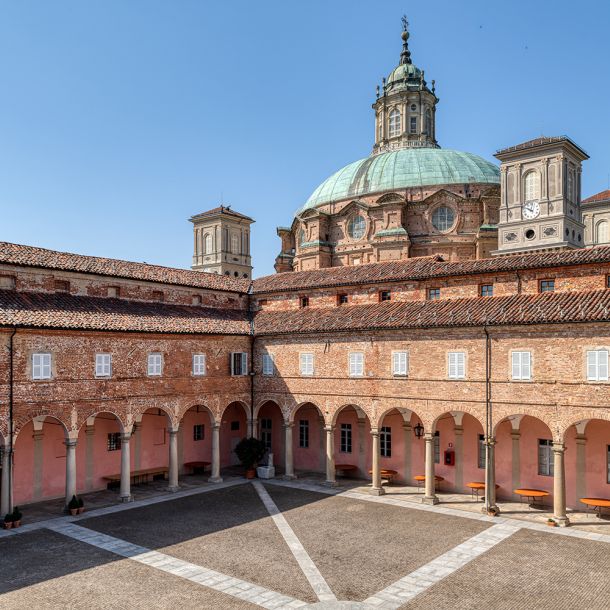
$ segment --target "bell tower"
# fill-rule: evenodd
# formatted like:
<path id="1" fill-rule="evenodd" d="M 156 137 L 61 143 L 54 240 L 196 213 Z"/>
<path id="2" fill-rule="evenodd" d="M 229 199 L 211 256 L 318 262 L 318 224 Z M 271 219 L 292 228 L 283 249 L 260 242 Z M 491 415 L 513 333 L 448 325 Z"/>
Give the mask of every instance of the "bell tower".
<path id="1" fill-rule="evenodd" d="M 375 143 L 373 149 L 373 155 L 403 148 L 424 147 L 438 148 L 435 130 L 435 119 L 436 105 L 439 100 L 435 94 L 435 80 L 430 90 L 424 77 L 424 72 L 412 63 L 408 42 L 410 37 L 407 18 L 403 15 L 402 48 L 399 64 L 382 82 L 382 87 L 377 86 L 376 101 L 373 105 L 375 112 Z"/>
<path id="2" fill-rule="evenodd" d="M 491 254 L 509 254 L 539 250 L 580 248 L 585 246 L 581 209 L 581 164 L 589 156 L 567 136 L 541 137 L 498 151 L 494 156 L 501 161 L 501 199 L 498 229 L 498 249 Z"/>

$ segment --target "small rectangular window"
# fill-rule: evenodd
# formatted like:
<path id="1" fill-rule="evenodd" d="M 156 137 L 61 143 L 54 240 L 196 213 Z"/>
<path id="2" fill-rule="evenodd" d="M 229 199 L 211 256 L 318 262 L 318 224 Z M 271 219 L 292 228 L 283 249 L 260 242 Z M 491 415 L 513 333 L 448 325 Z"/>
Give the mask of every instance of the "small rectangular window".
<path id="1" fill-rule="evenodd" d="M 247 353 L 243 352 L 236 352 L 231 354 L 231 376 L 242 376 L 247 375 L 248 370 L 247 369 L 248 366 L 247 361 Z"/>
<path id="2" fill-rule="evenodd" d="M 261 440 L 267 450 L 271 450 L 272 446 L 272 418 L 261 418 Z"/>
<path id="3" fill-rule="evenodd" d="M 269 376 L 274 375 L 275 370 L 274 361 L 274 355 L 266 353 L 262 357 L 262 371 L 263 375 Z"/>
<path id="4" fill-rule="evenodd" d="M 14 290 L 16 285 L 16 281 L 14 276 L 4 275 L 0 275 L 0 289 L 5 290 Z"/>
<path id="5" fill-rule="evenodd" d="M 163 361 L 162 354 L 158 353 L 152 353 L 148 355 L 148 361 L 147 372 L 149 376 L 158 376 L 162 375 L 162 371 Z"/>
<path id="6" fill-rule="evenodd" d="M 196 441 L 200 441 L 204 440 L 204 436 L 205 432 L 204 424 L 195 424 L 193 427 L 193 440 Z"/>
<path id="7" fill-rule="evenodd" d="M 541 280 L 539 284 L 539 291 L 540 293 L 547 292 L 553 292 L 555 288 L 555 283 L 554 279 L 549 279 L 551 280 Z"/>
<path id="8" fill-rule="evenodd" d="M 608 381 L 608 350 L 592 350 L 587 352 L 587 377 L 588 381 Z"/>
<path id="9" fill-rule="evenodd" d="M 313 353 L 300 353 L 300 371 L 301 375 L 314 375 L 314 357 Z"/>
<path id="10" fill-rule="evenodd" d="M 206 376 L 206 358 L 205 354 L 193 354 L 192 361 L 192 374 L 195 376 Z"/>
<path id="11" fill-rule="evenodd" d="M 348 304 L 349 300 L 348 299 L 348 295 L 346 294 L 340 294 L 338 295 L 337 296 L 337 304 L 340 305 Z"/>
<path id="12" fill-rule="evenodd" d="M 111 298 L 118 298 L 120 295 L 120 288 L 117 286 L 109 286 L 107 289 L 107 296 Z"/>
<path id="13" fill-rule="evenodd" d="M 436 300 L 440 299 L 440 288 L 429 288 L 427 292 L 427 300 Z"/>
<path id="14" fill-rule="evenodd" d="M 240 424 L 239 420 L 233 420 L 235 421 L 231 421 L 230 427 L 231 431 L 239 431 L 240 429 Z"/>
<path id="15" fill-rule="evenodd" d="M 385 426 L 381 427 L 380 434 L 380 451 L 381 457 L 385 457 L 387 458 L 391 457 L 392 453 L 391 427 Z"/>
<path id="16" fill-rule="evenodd" d="M 434 462 L 437 464 L 441 463 L 440 462 L 440 432 L 436 430 L 434 437 Z"/>
<path id="17" fill-rule="evenodd" d="M 112 373 L 112 358 L 111 354 L 99 353 L 101 354 L 96 354 L 95 365 L 95 377 L 110 377 Z"/>
<path id="18" fill-rule="evenodd" d="M 410 117 L 410 133 L 413 134 L 417 133 L 417 118 L 415 117 Z"/>
<path id="19" fill-rule="evenodd" d="M 465 352 L 449 352 L 448 357 L 448 377 L 451 379 L 465 379 Z"/>
<path id="20" fill-rule="evenodd" d="M 192 305 L 196 306 L 200 306 L 202 303 L 202 299 L 200 295 L 193 295 L 192 298 Z"/>
<path id="21" fill-rule="evenodd" d="M 62 280 L 55 280 L 54 284 L 54 288 L 56 292 L 69 292 L 70 290 L 70 284 L 68 281 Z"/>
<path id="22" fill-rule="evenodd" d="M 381 302 L 386 301 L 390 301 L 391 299 L 391 291 L 387 290 L 385 291 L 380 291 L 379 294 L 379 301 Z"/>
<path id="23" fill-rule="evenodd" d="M 300 307 L 303 308 L 309 307 L 309 297 L 307 296 L 303 296 L 301 297 L 300 298 Z"/>
<path id="24" fill-rule="evenodd" d="M 408 372 L 408 352 L 405 351 L 401 352 L 392 352 L 392 374 L 395 376 L 407 376 Z"/>
<path id="25" fill-rule="evenodd" d="M 483 297 L 492 297 L 493 295 L 493 285 L 491 284 L 482 284 L 484 285 L 480 285 L 480 296 Z"/>
<path id="26" fill-rule="evenodd" d="M 350 352 L 349 355 L 349 376 L 364 376 L 364 353 L 360 352 Z"/>
<path id="27" fill-rule="evenodd" d="M 51 353 L 34 353 L 32 356 L 32 378 L 36 380 L 49 379 L 51 378 Z"/>
<path id="28" fill-rule="evenodd" d="M 352 453 L 352 425 L 348 423 L 342 423 L 340 429 L 340 451 L 343 453 Z"/>
<path id="29" fill-rule="evenodd" d="M 299 420 L 299 448 L 309 448 L 309 420 Z"/>
<path id="30" fill-rule="evenodd" d="M 548 439 L 539 439 L 538 444 L 538 474 L 544 476 L 553 476 L 554 472 L 554 468 L 552 446 L 552 440 Z"/>
<path id="31" fill-rule="evenodd" d="M 531 380 L 531 353 L 528 351 L 514 351 L 511 356 L 512 362 L 512 380 Z"/>
<path id="32" fill-rule="evenodd" d="M 478 434 L 478 469 L 485 469 L 485 436 L 482 434 Z"/>
<path id="33" fill-rule="evenodd" d="M 113 433 L 108 433 L 107 438 L 107 451 L 116 451 L 121 449 L 121 432 L 115 432 Z"/>

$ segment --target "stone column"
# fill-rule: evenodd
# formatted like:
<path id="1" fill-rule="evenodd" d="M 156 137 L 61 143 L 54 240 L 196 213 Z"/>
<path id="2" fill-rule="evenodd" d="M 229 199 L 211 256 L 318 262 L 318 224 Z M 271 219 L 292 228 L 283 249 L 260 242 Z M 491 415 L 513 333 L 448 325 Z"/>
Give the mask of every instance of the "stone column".
<path id="1" fill-rule="evenodd" d="M 212 425 L 212 455 L 211 476 L 208 480 L 209 482 L 218 483 L 223 481 L 220 475 L 220 424 L 216 423 Z"/>
<path id="2" fill-rule="evenodd" d="M 520 440 L 521 436 L 519 430 L 511 430 L 512 456 L 512 489 L 517 489 L 521 487 L 520 470 Z"/>
<path id="3" fill-rule="evenodd" d="M 365 431 L 366 419 L 359 419 L 357 424 L 358 428 L 358 468 L 360 472 L 364 477 L 366 473 L 366 444 Z"/>
<path id="4" fill-rule="evenodd" d="M 403 427 L 404 460 L 403 470 L 404 468 L 403 476 L 405 484 L 410 484 L 412 476 L 412 445 L 413 429 L 409 422 L 402 425 Z"/>
<path id="5" fill-rule="evenodd" d="M 320 459 L 319 468 L 320 472 L 325 472 L 326 466 L 326 440 L 325 423 L 324 419 L 320 415 L 319 420 L 319 453 Z"/>
<path id="6" fill-rule="evenodd" d="M 86 441 L 85 450 L 85 489 L 90 491 L 93 487 L 94 471 L 95 458 L 94 453 L 94 437 L 95 429 L 94 425 L 86 425 L 85 434 L 85 443 Z"/>
<path id="7" fill-rule="evenodd" d="M 178 465 L 178 429 L 169 429 L 169 483 L 168 490 L 172 492 L 179 490 Z"/>
<path id="8" fill-rule="evenodd" d="M 371 495 L 383 495 L 385 491 L 382 486 L 380 462 L 380 434 L 378 429 L 375 428 L 371 430 L 372 440 L 372 487 L 370 491 Z"/>
<path id="9" fill-rule="evenodd" d="M 297 478 L 294 473 L 293 452 L 293 434 L 294 422 L 284 424 L 285 434 L 285 474 L 283 478 L 286 480 L 292 480 Z"/>
<path id="10" fill-rule="evenodd" d="M 13 508 L 11 500 L 11 479 L 10 475 L 11 465 L 11 455 L 8 446 L 2 446 L 2 476 L 0 502 L 0 519 L 3 519 L 5 514 L 11 512 Z"/>
<path id="11" fill-rule="evenodd" d="M 184 475 L 184 426 L 181 424 L 178 429 L 177 434 L 177 445 L 178 465 L 178 469 L 179 475 Z"/>
<path id="12" fill-rule="evenodd" d="M 65 501 L 66 507 L 71 499 L 76 493 L 76 450 L 77 440 L 68 438 L 64 442 L 66 449 L 66 470 L 65 493 Z"/>
<path id="13" fill-rule="evenodd" d="M 485 502 L 482 510 L 485 512 L 490 511 L 494 511 L 499 515 L 499 509 L 496 502 L 495 463 L 495 446 L 496 442 L 495 437 L 487 437 L 485 445 L 486 458 L 485 463 Z"/>
<path id="14" fill-rule="evenodd" d="M 41 499 L 43 494 L 43 483 L 44 445 L 44 434 L 42 430 L 34 430 L 32 437 L 33 441 L 33 500 L 36 501 Z"/>
<path id="15" fill-rule="evenodd" d="M 576 500 L 587 496 L 586 477 L 586 444 L 587 440 L 585 436 L 581 434 L 577 434 L 575 441 L 576 445 Z"/>
<path id="16" fill-rule="evenodd" d="M 439 500 L 435 493 L 435 476 L 434 453 L 434 435 L 429 432 L 424 435 L 425 445 L 425 495 L 421 502 L 428 504 L 438 504 Z"/>
<path id="17" fill-rule="evenodd" d="M 326 480 L 325 484 L 332 487 L 336 486 L 335 471 L 334 446 L 334 426 L 325 426 L 326 436 Z"/>
<path id="18" fill-rule="evenodd" d="M 553 492 L 554 508 L 554 512 L 553 519 L 562 527 L 569 525 L 569 520 L 566 515 L 566 502 L 565 479 L 565 466 L 564 461 L 565 445 L 558 443 L 553 443 L 554 463 L 554 488 Z"/>
<path id="19" fill-rule="evenodd" d="M 463 479 L 463 467 L 464 463 L 463 454 L 463 438 L 464 430 L 461 425 L 454 425 L 455 444 L 454 448 L 455 454 L 455 490 L 459 493 L 463 492 L 463 488 L 464 484 Z"/>
<path id="20" fill-rule="evenodd" d="M 134 470 L 141 470 L 141 450 L 142 432 L 141 434 L 142 426 L 142 422 L 135 422 L 133 425 L 133 430 L 132 435 L 134 439 L 134 448 L 135 452 L 134 457 Z"/>
<path id="21" fill-rule="evenodd" d="M 120 498 L 121 502 L 127 502 L 131 501 L 130 483 L 131 479 L 130 450 L 130 434 L 124 432 L 121 436 L 121 470 L 120 493 Z"/>

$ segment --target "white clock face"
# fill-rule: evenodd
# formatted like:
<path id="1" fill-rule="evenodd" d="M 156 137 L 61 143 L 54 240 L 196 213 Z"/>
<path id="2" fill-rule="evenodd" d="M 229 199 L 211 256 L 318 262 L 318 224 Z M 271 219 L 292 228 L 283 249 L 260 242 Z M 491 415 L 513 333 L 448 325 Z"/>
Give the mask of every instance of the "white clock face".
<path id="1" fill-rule="evenodd" d="M 523 218 L 530 220 L 538 217 L 540 213 L 540 207 L 537 201 L 524 202 L 522 210 Z"/>

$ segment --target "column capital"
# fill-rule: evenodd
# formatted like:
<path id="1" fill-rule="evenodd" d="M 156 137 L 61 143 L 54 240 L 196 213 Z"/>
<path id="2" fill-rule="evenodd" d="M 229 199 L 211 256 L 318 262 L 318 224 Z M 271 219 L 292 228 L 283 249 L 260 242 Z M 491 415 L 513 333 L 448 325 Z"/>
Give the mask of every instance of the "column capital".
<path id="1" fill-rule="evenodd" d="M 168 432 L 170 436 L 170 437 L 175 436 L 176 436 L 179 430 L 178 428 L 170 428 L 169 427 Z"/>
<path id="2" fill-rule="evenodd" d="M 335 430 L 335 426 L 333 425 L 325 425 L 324 428 L 326 432 L 332 432 Z"/>
<path id="3" fill-rule="evenodd" d="M 586 445 L 587 439 L 587 437 L 583 435 L 576 435 L 575 442 L 578 445 Z"/>
<path id="4" fill-rule="evenodd" d="M 86 425 L 85 430 L 86 435 L 90 436 L 94 435 L 95 431 L 95 426 L 93 425 Z"/>
<path id="5" fill-rule="evenodd" d="M 495 446 L 495 445 L 497 442 L 494 436 L 490 436 L 485 438 L 485 444 L 491 447 Z"/>
<path id="6" fill-rule="evenodd" d="M 35 441 L 39 441 L 43 439 L 44 437 L 44 433 L 41 429 L 41 431 L 34 431 L 32 435 L 32 437 L 34 440 Z"/>
<path id="7" fill-rule="evenodd" d="M 457 435 L 463 435 L 464 431 L 464 430 L 463 426 L 454 425 L 454 434 Z"/>
<path id="8" fill-rule="evenodd" d="M 408 431 L 412 431 L 413 429 L 413 428 L 410 423 L 403 423 L 402 428 L 403 426 L 403 430 Z"/>
<path id="9" fill-rule="evenodd" d="M 511 438 L 514 440 L 518 440 L 521 438 L 521 434 L 519 430 L 515 430 L 517 431 L 511 431 Z"/>
<path id="10" fill-rule="evenodd" d="M 124 443 L 129 441 L 131 437 L 131 433 L 127 433 L 123 432 L 125 433 L 121 433 L 121 441 Z"/>
<path id="11" fill-rule="evenodd" d="M 77 443 L 77 439 L 67 438 L 63 440 L 66 447 L 76 447 Z"/>
<path id="12" fill-rule="evenodd" d="M 293 421 L 291 422 L 284 422 L 283 425 L 284 429 L 294 428 L 295 424 L 295 422 Z"/>
<path id="13" fill-rule="evenodd" d="M 564 453 L 566 449 L 566 448 L 565 444 L 561 443 L 553 443 L 552 448 L 552 450 L 556 453 Z"/>

